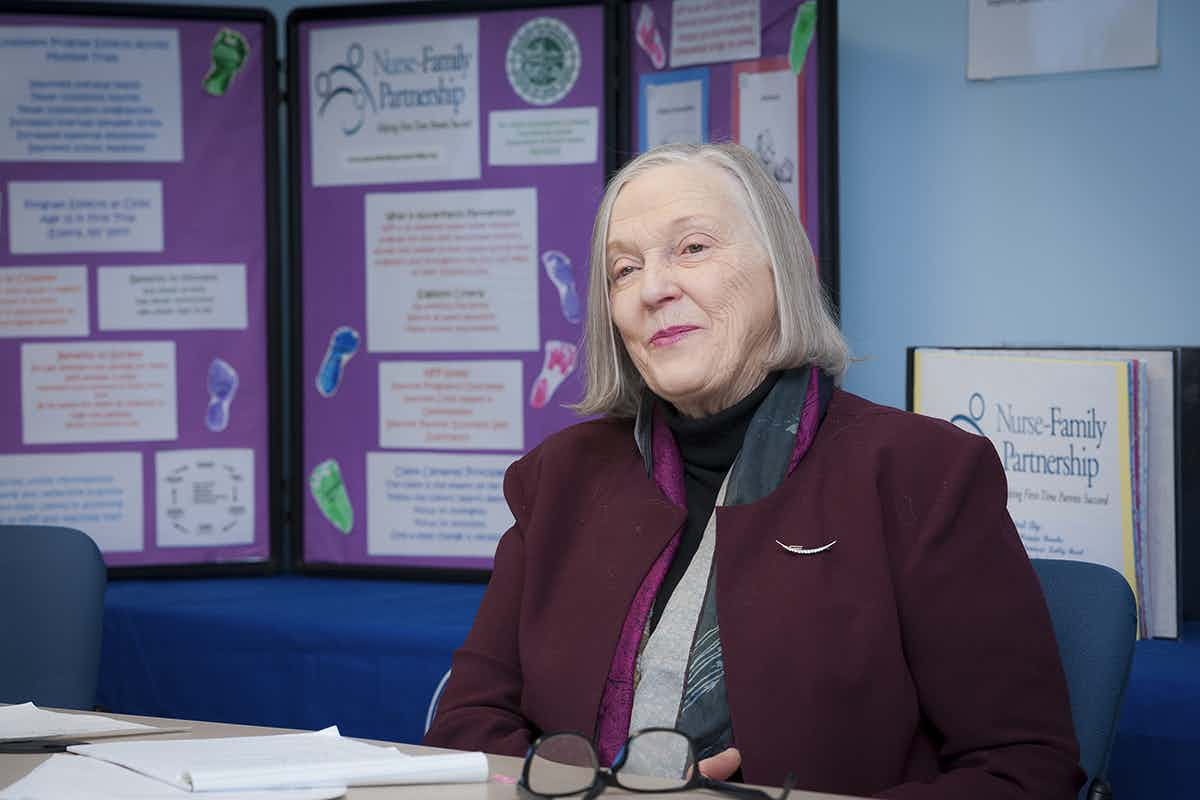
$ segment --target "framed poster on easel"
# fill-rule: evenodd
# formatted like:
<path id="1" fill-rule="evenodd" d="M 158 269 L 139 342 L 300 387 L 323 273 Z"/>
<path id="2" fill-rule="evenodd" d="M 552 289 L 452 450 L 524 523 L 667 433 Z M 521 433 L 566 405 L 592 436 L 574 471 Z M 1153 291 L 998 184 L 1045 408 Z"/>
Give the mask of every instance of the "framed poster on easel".
<path id="1" fill-rule="evenodd" d="M 114 575 L 260 572 L 273 566 L 272 531 L 281 514 L 271 490 L 278 474 L 278 363 L 277 99 L 274 18 L 261 10 L 10 2 L 0 9 L 0 194 L 0 359 L 7 376 L 0 398 L 0 522 L 78 527 L 94 537 Z"/>
<path id="2" fill-rule="evenodd" d="M 607 176 L 617 163 L 614 77 L 621 57 L 615 5 L 601 2 L 517 3 L 429 3 L 297 9 L 288 19 L 293 254 L 299 270 L 293 282 L 294 329 L 301 332 L 293 360 L 297 489 L 292 510 L 299 529 L 296 560 L 306 571 L 420 571 L 426 575 L 486 577 L 498 539 L 513 520 L 501 492 L 506 467 L 549 434 L 578 420 L 566 405 L 581 396 L 577 364 L 587 280 L 587 249 L 593 217 Z"/>
<path id="3" fill-rule="evenodd" d="M 1103 564 L 1123 573 L 1138 599 L 1139 629 L 1142 636 L 1175 638 L 1180 618 L 1195 619 L 1200 611 L 1188 582 L 1180 577 L 1195 572 L 1197 515 L 1195 470 L 1200 460 L 1199 410 L 1200 349 L 1181 347 L 1106 348 L 1037 347 L 915 347 L 908 350 L 908 409 L 940 418 L 991 440 L 1008 478 L 1008 509 L 1030 557 L 1074 559 Z"/>

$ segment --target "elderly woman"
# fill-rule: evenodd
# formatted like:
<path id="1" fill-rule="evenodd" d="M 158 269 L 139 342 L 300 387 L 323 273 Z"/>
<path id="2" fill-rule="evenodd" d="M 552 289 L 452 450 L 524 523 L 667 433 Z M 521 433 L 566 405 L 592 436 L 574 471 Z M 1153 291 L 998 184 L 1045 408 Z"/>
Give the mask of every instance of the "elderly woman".
<path id="1" fill-rule="evenodd" d="M 1041 591 L 1006 509 L 1006 478 L 990 442 L 938 421 L 871 404 L 836 387 L 848 351 L 821 296 L 810 246 L 785 196 L 747 149 L 726 145 L 662 146 L 628 163 L 609 183 L 593 231 L 587 333 L 587 390 L 578 410 L 603 416 L 555 434 L 509 468 L 504 490 L 516 522 L 497 549 L 494 573 L 468 639 L 458 653 L 427 744 L 519 755 L 543 732 L 576 729 L 593 737 L 602 761 L 611 762 L 631 732 L 650 726 L 678 728 L 698 742 L 701 772 L 722 779 L 739 772 L 749 782 L 779 785 L 790 771 L 803 789 L 904 798 L 1071 798 L 1082 781 L 1063 674 Z"/>

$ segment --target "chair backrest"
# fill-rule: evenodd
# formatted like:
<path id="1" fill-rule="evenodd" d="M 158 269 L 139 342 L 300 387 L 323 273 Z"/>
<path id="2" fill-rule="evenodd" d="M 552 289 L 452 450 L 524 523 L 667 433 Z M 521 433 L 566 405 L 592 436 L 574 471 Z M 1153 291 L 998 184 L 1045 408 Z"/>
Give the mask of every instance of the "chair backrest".
<path id="1" fill-rule="evenodd" d="M 0 527 L 0 640 L 4 653 L 0 660 L 0 702 L 14 703 L 32 701 L 40 705 L 81 709 L 94 708 L 100 658 L 106 569 L 95 542 L 81 531 L 65 527 L 8 525 Z"/>
<path id="2" fill-rule="evenodd" d="M 1132 660 L 1136 635 L 1136 608 L 1132 591 L 1121 574 L 1105 566 L 1082 562 L 1031 558 L 1046 598 L 1070 693 L 1070 703 L 1081 755 L 1080 763 L 1089 778 L 1080 796 L 1085 798 L 1093 780 L 1104 780 Z"/>
<path id="3" fill-rule="evenodd" d="M 436 715 L 441 696 L 450 677 L 452 669 L 448 669 L 441 678 L 435 688 L 428 706 L 425 722 L 424 732 L 427 733 Z"/>

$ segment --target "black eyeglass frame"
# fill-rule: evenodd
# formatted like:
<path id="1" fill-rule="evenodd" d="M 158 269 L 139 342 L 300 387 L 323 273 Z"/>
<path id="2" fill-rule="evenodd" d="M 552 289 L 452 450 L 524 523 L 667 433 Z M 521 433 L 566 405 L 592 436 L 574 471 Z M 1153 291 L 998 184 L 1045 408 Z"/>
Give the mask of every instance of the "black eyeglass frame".
<path id="1" fill-rule="evenodd" d="M 560 731 L 545 733 L 538 737 L 529 748 L 525 756 L 521 776 L 517 783 L 518 794 L 526 800 L 544 800 L 582 795 L 581 800 L 593 800 L 608 787 L 618 788 L 629 792 L 649 794 L 662 794 L 698 790 L 708 790 L 758 800 L 786 800 L 794 787 L 795 775 L 789 771 L 778 799 L 773 797 L 765 791 L 735 783 L 711 779 L 701 774 L 698 768 L 694 767 L 683 785 L 666 789 L 633 787 L 621 783 L 619 774 L 628 753 L 630 742 L 644 734 L 665 732 L 686 738 L 689 750 L 689 763 L 698 766 L 694 740 L 684 732 L 672 728 L 660 727 L 644 728 L 629 737 L 619 752 L 611 768 L 601 767 L 597 751 L 590 738 L 576 731 Z M 572 792 L 554 793 L 539 793 L 529 787 L 529 776 L 535 753 L 544 742 L 554 737 L 567 735 L 577 737 L 587 744 L 593 756 L 595 778 L 590 786 Z"/>

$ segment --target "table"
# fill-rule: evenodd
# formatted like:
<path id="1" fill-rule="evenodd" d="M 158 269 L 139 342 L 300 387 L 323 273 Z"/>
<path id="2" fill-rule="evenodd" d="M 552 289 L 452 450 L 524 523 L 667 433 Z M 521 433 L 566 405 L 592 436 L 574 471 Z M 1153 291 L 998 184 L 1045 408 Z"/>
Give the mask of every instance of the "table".
<path id="1" fill-rule="evenodd" d="M 463 800 L 513 800 L 518 797 L 515 785 L 495 780 L 496 775 L 514 779 L 521 774 L 522 760 L 514 757 L 488 755 L 489 771 L 492 777 L 486 783 L 470 784 L 369 787 L 351 788 L 345 796 L 350 800 Z M 294 733 L 299 731 L 289 729 L 204 722 L 119 714 L 106 714 L 113 718 L 162 727 L 186 725 L 192 728 L 187 732 L 121 737 L 121 741 L 144 739 L 161 740 L 171 738 L 209 738 Z M 0 754 L 0 788 L 4 788 L 23 777 L 50 755 Z M 681 800 L 692 798 L 711 800 L 724 796 L 708 792 L 689 792 L 660 795 L 636 794 L 640 798 L 660 797 Z M 797 800 L 836 800 L 842 796 L 794 790 L 789 797 Z M 414 754 L 428 754 L 446 751 L 417 745 L 395 744 L 401 751 Z M 609 789 L 601 797 L 624 795 L 628 793 Z M 370 739 L 372 744 L 392 744 Z M 110 737 L 94 741 L 114 741 Z"/>

